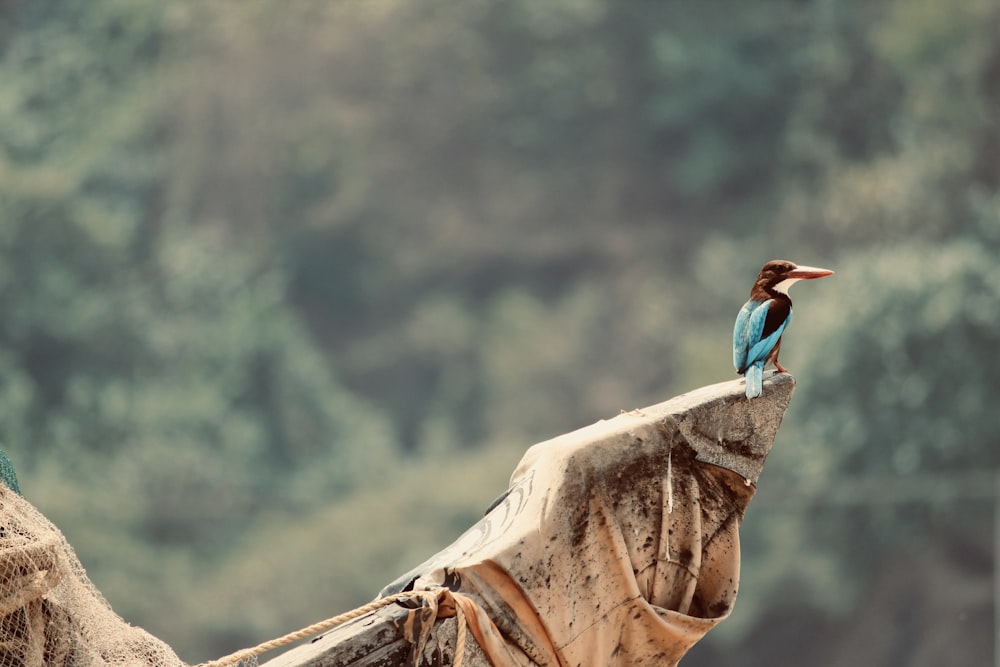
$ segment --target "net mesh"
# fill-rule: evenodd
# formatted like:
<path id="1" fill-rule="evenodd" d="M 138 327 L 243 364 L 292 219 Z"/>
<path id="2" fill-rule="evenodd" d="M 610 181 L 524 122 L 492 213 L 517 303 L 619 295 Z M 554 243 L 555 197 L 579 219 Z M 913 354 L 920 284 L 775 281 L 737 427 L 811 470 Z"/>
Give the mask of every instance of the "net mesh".
<path id="1" fill-rule="evenodd" d="M 67 540 L 58 529 L 25 499 L 0 483 L 0 667 L 44 665 L 82 667 L 94 665 L 115 665 L 171 667 L 184 665 L 167 645 L 143 630 L 130 625 L 117 615 L 86 575 L 85 570 Z"/>

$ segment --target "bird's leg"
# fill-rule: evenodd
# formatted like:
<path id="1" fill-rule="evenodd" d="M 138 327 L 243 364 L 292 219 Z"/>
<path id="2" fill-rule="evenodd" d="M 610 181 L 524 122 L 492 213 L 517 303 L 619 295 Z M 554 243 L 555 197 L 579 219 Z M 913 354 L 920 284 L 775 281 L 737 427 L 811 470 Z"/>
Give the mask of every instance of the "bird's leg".
<path id="1" fill-rule="evenodd" d="M 776 368 L 776 373 L 787 373 L 788 371 L 779 363 L 778 358 L 780 351 L 782 341 L 780 337 L 779 339 L 771 352 L 768 356 L 768 360 L 772 362 Z"/>

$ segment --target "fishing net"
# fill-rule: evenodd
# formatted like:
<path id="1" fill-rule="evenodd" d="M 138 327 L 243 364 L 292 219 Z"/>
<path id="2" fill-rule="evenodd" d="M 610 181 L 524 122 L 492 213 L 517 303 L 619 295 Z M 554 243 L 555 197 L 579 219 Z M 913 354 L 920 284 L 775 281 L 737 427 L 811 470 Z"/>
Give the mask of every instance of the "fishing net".
<path id="1" fill-rule="evenodd" d="M 88 578 L 82 565 L 62 533 L 24 498 L 6 486 L 0 483 L 0 667 L 40 666 L 77 667 L 126 665 L 166 667 L 184 665 L 168 646 L 142 629 L 131 626 L 118 616 Z"/>

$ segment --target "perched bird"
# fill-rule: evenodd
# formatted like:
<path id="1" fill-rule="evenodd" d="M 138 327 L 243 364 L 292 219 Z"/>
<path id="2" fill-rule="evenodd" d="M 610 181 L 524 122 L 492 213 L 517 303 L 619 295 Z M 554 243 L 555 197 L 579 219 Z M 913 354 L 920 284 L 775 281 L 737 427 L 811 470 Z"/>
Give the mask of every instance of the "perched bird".
<path id="1" fill-rule="evenodd" d="M 825 277 L 834 273 L 828 269 L 800 266 L 787 260 L 771 260 L 763 266 L 750 292 L 750 298 L 744 305 L 737 316 L 733 337 L 733 361 L 738 374 L 746 376 L 746 394 L 748 398 L 759 397 L 762 391 L 763 370 L 766 363 L 772 362 L 779 372 L 787 372 L 778 361 L 782 334 L 792 318 L 792 303 L 788 295 L 788 290 L 796 281 Z"/>

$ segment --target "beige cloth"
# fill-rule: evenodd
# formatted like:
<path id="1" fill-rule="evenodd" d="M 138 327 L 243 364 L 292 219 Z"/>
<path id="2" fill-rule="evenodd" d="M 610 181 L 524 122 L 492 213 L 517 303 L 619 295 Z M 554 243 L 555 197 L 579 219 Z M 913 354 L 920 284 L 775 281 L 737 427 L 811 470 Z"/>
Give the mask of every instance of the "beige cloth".
<path id="1" fill-rule="evenodd" d="M 739 574 L 739 522 L 755 488 L 740 475 L 722 467 L 697 461 L 675 421 L 652 421 L 647 414 L 629 413 L 530 448 L 513 474 L 507 496 L 456 542 L 383 591 L 383 595 L 402 590 L 450 589 L 448 604 L 460 606 L 477 641 L 495 667 L 537 665 L 672 666 L 710 629 L 728 616 L 737 594 Z"/>

